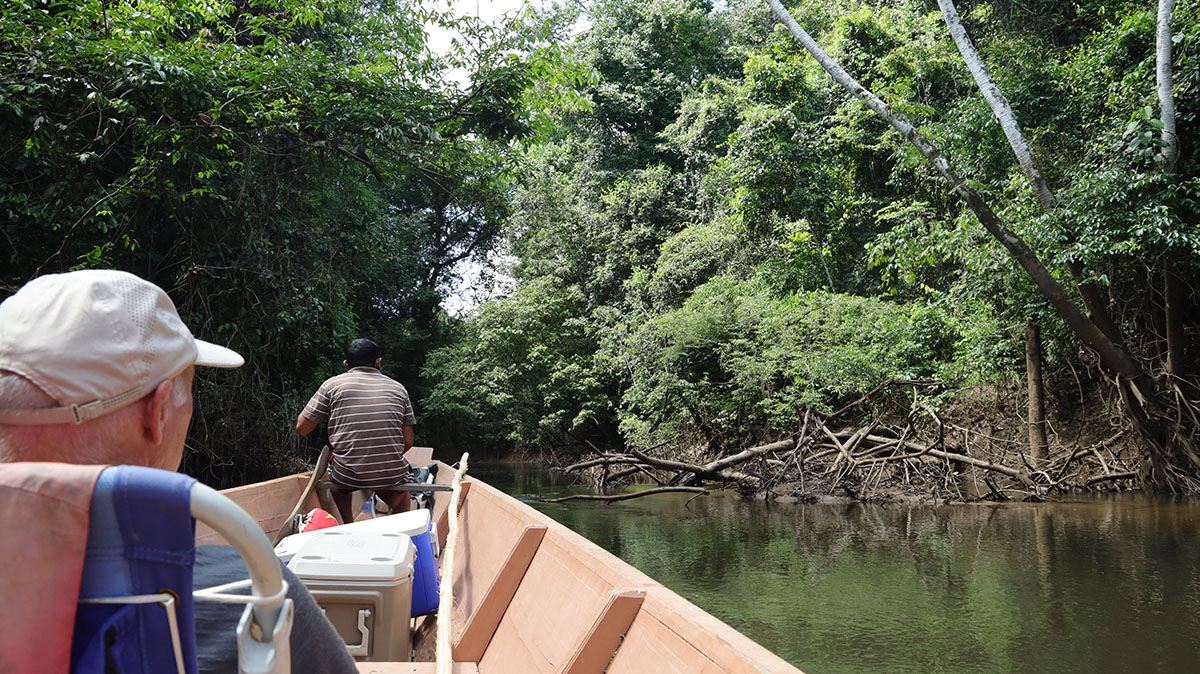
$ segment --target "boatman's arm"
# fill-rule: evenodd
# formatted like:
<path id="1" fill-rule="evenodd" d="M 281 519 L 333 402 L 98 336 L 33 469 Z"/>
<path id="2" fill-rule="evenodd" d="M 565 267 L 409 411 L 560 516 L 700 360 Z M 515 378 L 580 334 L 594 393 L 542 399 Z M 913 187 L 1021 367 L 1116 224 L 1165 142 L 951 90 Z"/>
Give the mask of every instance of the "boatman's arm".
<path id="1" fill-rule="evenodd" d="M 414 444 L 414 440 L 413 425 L 405 425 L 402 427 L 403 431 L 404 450 L 406 451 L 412 448 Z M 298 431 L 299 429 L 299 420 L 298 422 Z"/>
<path id="2" fill-rule="evenodd" d="M 329 394 L 327 390 L 330 380 L 326 380 L 310 399 L 297 418 L 296 425 L 296 430 L 299 435 L 303 436 L 315 429 L 318 424 L 327 421 L 330 413 L 329 404 Z"/>
<path id="3" fill-rule="evenodd" d="M 303 412 L 297 417 L 296 428 L 296 432 L 301 436 L 306 435 L 316 428 L 318 424 L 314 421 L 305 417 Z M 411 427 L 406 427 L 410 430 L 406 434 L 406 442 L 410 442 L 411 434 Z"/>

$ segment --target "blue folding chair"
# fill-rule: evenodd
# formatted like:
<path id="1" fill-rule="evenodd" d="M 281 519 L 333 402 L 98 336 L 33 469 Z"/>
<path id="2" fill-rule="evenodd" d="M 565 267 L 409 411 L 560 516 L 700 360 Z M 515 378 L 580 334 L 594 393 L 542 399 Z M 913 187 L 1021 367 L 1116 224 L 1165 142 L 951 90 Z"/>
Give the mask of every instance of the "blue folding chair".
<path id="1" fill-rule="evenodd" d="M 253 519 L 229 499 L 186 475 L 136 466 L 113 466 L 100 473 L 91 502 L 88 538 L 71 654 L 71 672 L 86 674 L 118 671 L 125 674 L 173 672 L 193 674 L 197 671 L 196 643 L 192 613 L 194 599 L 247 603 L 237 628 L 239 671 L 248 674 L 285 673 L 290 671 L 289 639 L 294 609 L 271 544 Z M 244 557 L 250 580 L 192 593 L 195 518 L 207 523 Z M 251 595 L 226 594 L 237 585 L 250 584 Z"/>

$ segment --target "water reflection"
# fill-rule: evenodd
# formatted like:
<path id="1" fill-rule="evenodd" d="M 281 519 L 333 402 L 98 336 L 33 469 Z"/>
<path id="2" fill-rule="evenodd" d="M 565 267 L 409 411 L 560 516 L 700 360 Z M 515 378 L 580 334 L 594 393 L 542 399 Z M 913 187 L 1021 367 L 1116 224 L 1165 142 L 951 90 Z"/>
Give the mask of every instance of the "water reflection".
<path id="1" fill-rule="evenodd" d="M 597 503 L 538 504 L 534 506 L 615 554 L 811 674 L 882 672 L 1115 672 L 1192 671 L 1200 662 L 1200 508 L 1199 501 L 1109 497 L 1074 503 L 910 508 L 765 504 L 717 494 L 687 503 L 690 494 L 654 496 L 605 506 Z M 530 501 L 580 490 L 548 471 L 524 467 L 472 471 L 497 487 Z"/>

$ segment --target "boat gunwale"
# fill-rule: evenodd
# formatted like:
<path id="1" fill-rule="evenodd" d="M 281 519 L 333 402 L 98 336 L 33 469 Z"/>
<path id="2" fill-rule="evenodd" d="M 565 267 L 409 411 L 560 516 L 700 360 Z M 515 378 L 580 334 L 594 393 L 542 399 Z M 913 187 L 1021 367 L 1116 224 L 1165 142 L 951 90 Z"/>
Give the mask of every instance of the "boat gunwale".
<path id="1" fill-rule="evenodd" d="M 467 475 L 463 484 L 470 484 L 459 510 L 471 503 L 501 508 L 517 522 L 547 527 L 541 544 L 562 548 L 561 554 L 569 554 L 581 560 L 588 569 L 618 592 L 639 592 L 645 595 L 628 630 L 663 628 L 708 660 L 716 672 L 764 672 L 796 673 L 800 670 L 727 624 L 590 540 L 543 513 L 481 480 Z M 311 474 L 307 471 L 229 489 L 222 492 L 250 512 L 269 535 L 278 530 L 283 517 L 300 495 Z M 444 524 L 450 492 L 435 492 L 432 516 L 435 523 Z M 459 633 L 470 617 L 455 610 L 455 632 Z M 220 542 L 197 527 L 197 543 Z M 435 461 L 439 478 L 450 474 L 452 468 L 443 462 Z M 316 495 L 310 493 L 305 504 L 316 508 Z M 263 513 L 263 506 L 273 502 L 275 512 Z M 462 566 L 456 570 L 455 584 L 461 582 Z M 613 662 L 618 662 L 620 647 L 614 653 Z M 533 556 L 545 553 L 539 548 Z M 481 602 L 475 602 L 472 608 L 476 610 Z"/>

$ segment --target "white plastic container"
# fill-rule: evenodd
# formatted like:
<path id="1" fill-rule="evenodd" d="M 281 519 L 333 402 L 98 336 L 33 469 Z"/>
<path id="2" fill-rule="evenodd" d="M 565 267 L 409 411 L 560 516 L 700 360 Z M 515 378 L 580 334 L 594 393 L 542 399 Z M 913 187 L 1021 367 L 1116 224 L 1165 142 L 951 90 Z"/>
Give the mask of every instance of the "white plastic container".
<path id="1" fill-rule="evenodd" d="M 430 529 L 430 513 L 426 508 L 401 513 L 357 521 L 350 524 L 308 532 L 294 534 L 283 539 L 275 546 L 275 554 L 283 563 L 288 563 L 296 553 L 307 541 L 324 531 L 336 530 L 341 532 L 360 531 L 368 532 L 401 533 L 414 538 Z"/>
<path id="2" fill-rule="evenodd" d="M 411 656 L 410 613 L 415 548 L 409 536 L 399 533 L 349 530 L 346 526 L 314 531 L 295 552 L 288 566 L 306 586 L 346 644 L 352 656 L 358 661 L 409 661 Z"/>

